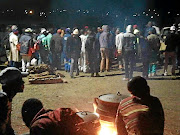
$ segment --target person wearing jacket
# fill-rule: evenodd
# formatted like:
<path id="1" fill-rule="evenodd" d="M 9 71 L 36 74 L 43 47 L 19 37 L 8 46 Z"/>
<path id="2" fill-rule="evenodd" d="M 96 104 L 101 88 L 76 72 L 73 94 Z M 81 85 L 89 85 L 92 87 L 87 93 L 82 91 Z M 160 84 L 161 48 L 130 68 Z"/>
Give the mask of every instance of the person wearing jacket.
<path id="1" fill-rule="evenodd" d="M 78 61 L 79 57 L 80 59 L 81 45 L 81 40 L 79 36 L 79 30 L 77 29 L 75 29 L 72 34 L 67 40 L 67 54 L 68 58 L 71 58 L 70 74 L 70 77 L 73 78 L 74 78 L 74 77 L 73 73 L 75 69 L 76 71 L 76 76 L 80 75 L 79 74 Z"/>
<path id="2" fill-rule="evenodd" d="M 109 63 L 110 65 L 109 60 L 109 48 L 110 38 L 109 38 L 110 36 L 109 29 L 108 25 L 103 25 L 102 28 L 103 32 L 101 34 L 99 38 L 100 48 L 101 56 L 100 71 L 101 72 L 105 71 L 104 70 L 105 64 L 106 62 L 106 71 L 109 71 Z"/>
<path id="3" fill-rule="evenodd" d="M 91 77 L 95 76 L 94 75 L 94 73 L 96 77 L 101 76 L 98 74 L 99 70 L 99 66 L 100 62 L 99 64 L 100 55 L 99 48 L 100 48 L 99 44 L 96 43 L 95 34 L 96 33 L 94 33 L 90 30 L 88 30 L 89 36 L 88 34 L 87 40 L 85 46 L 86 52 L 87 50 L 88 61 L 90 69 Z"/>
<path id="4" fill-rule="evenodd" d="M 65 66 L 64 64 L 65 68 L 65 71 L 68 72 L 70 71 L 70 58 L 67 57 L 67 48 L 66 50 L 67 46 L 67 40 L 71 35 L 71 29 L 70 28 L 66 28 L 65 30 L 65 34 L 63 38 L 63 50 L 64 56 Z"/>
<path id="5" fill-rule="evenodd" d="M 30 98 L 23 103 L 22 109 L 21 111 L 23 120 L 26 125 L 30 130 L 30 135 L 86 135 L 80 133 L 81 131 L 78 125 L 79 123 L 83 123 L 83 119 L 77 115 L 75 111 L 74 111 L 70 108 L 60 108 L 53 110 L 47 110 L 43 108 L 43 105 L 41 101 L 37 99 L 33 98 Z"/>
<path id="6" fill-rule="evenodd" d="M 164 72 L 164 76 L 167 76 L 168 74 L 167 70 L 168 68 L 169 58 L 171 58 L 172 64 L 171 74 L 174 75 L 175 75 L 176 61 L 176 48 L 179 44 L 179 42 L 177 34 L 175 32 L 176 29 L 175 26 L 171 26 L 170 29 L 171 32 L 167 37 L 165 42 L 166 46 L 167 44 L 165 52 L 165 57 Z"/>
<path id="7" fill-rule="evenodd" d="M 20 62 L 21 58 L 20 60 L 20 54 L 18 48 L 17 50 L 18 40 L 18 33 L 19 33 L 17 29 L 12 29 L 12 32 L 9 37 L 10 49 L 10 53 L 9 57 L 10 67 L 17 67 L 18 69 L 18 67 L 17 63 Z"/>
<path id="8" fill-rule="evenodd" d="M 125 77 L 122 79 L 126 81 L 127 80 L 131 79 L 133 76 L 133 72 L 135 63 L 135 59 L 136 45 L 135 47 L 136 38 L 134 34 L 133 33 L 133 29 L 132 25 L 128 25 L 126 29 L 126 33 L 123 34 L 122 43 L 123 44 L 119 46 L 121 47 L 119 48 L 123 48 L 123 52 L 125 64 Z M 120 50 L 121 53 L 121 49 Z"/>
<path id="9" fill-rule="evenodd" d="M 53 35 L 51 39 L 50 46 L 50 50 L 52 54 L 52 67 L 55 68 L 59 69 L 60 71 L 61 67 L 61 54 L 63 50 L 63 38 L 59 35 L 61 35 L 61 29 L 58 29 L 56 34 Z"/>
<path id="10" fill-rule="evenodd" d="M 22 70 L 23 72 L 27 72 L 29 71 L 28 67 L 30 66 L 30 62 L 33 51 L 31 50 L 35 47 L 34 46 L 32 35 L 32 30 L 31 28 L 27 28 L 26 30 L 25 28 L 25 32 L 21 37 L 19 41 L 20 45 L 21 45 L 20 50 L 20 54 L 22 58 Z"/>
<path id="11" fill-rule="evenodd" d="M 22 75 L 19 69 L 18 69 L 14 67 L 10 67 L 3 69 L 0 73 L 0 82 L 2 86 L 2 90 L 0 90 L 0 101 L 2 104 L 0 105 L 5 104 L 1 107 L 0 108 L 0 118 L 1 116 L 0 123 L 0 134 L 3 135 L 15 135 L 14 131 L 11 125 L 11 120 L 12 102 L 13 98 L 15 97 L 17 93 L 23 92 L 24 88 L 24 82 L 22 79 Z"/>
<path id="12" fill-rule="evenodd" d="M 143 78 L 139 76 L 137 76 L 128 82 L 127 86 L 128 90 L 131 95 L 131 96 L 126 98 L 121 101 L 117 110 L 116 119 L 116 125 L 118 134 L 116 135 L 163 135 L 164 129 L 164 121 L 165 121 L 163 108 L 161 103 L 159 99 L 156 97 L 150 95 L 150 88 L 147 83 L 147 81 Z"/>
<path id="13" fill-rule="evenodd" d="M 123 32 L 119 32 L 121 31 L 118 29 L 116 31 L 115 46 L 116 44 L 117 53 L 117 57 L 118 65 L 120 70 L 124 70 L 123 60 L 122 51 L 122 46 Z"/>

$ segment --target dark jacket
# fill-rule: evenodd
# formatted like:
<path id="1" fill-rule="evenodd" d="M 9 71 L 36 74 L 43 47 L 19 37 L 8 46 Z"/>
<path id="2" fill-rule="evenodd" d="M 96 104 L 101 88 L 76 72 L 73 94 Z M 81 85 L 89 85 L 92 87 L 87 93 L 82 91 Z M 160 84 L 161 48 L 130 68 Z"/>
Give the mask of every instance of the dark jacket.
<path id="1" fill-rule="evenodd" d="M 33 40 L 31 34 L 27 33 L 23 34 L 25 35 L 22 35 L 19 41 L 19 42 L 21 45 L 20 49 L 20 53 L 21 55 L 26 54 L 28 54 L 30 47 L 33 47 Z"/>
<path id="2" fill-rule="evenodd" d="M 51 52 L 60 53 L 63 51 L 63 38 L 59 36 L 61 35 L 57 33 L 53 35 L 51 39 L 50 46 L 50 48 Z"/>
<path id="3" fill-rule="evenodd" d="M 166 50 L 164 51 L 169 52 L 175 52 L 176 50 L 176 48 L 179 44 L 180 43 L 179 40 L 178 36 L 174 33 L 170 33 L 167 37 L 165 43 L 167 46 L 166 45 Z"/>
<path id="4" fill-rule="evenodd" d="M 100 48 L 109 48 L 110 40 L 109 36 L 110 36 L 108 25 L 104 25 L 102 26 L 103 32 L 101 34 L 99 38 Z"/>
<path id="5" fill-rule="evenodd" d="M 76 135 L 79 133 L 78 130 L 78 123 L 82 123 L 83 121 L 83 119 L 78 116 L 72 109 L 68 108 L 59 108 L 53 111 L 47 111 L 43 109 L 41 109 L 39 113 L 35 116 L 31 123 L 30 130 L 30 134 L 33 135 Z"/>
<path id="6" fill-rule="evenodd" d="M 67 48 L 66 49 L 67 55 L 69 58 L 80 57 L 81 47 L 81 40 L 79 36 L 72 36 L 74 35 L 70 36 L 67 40 Z"/>

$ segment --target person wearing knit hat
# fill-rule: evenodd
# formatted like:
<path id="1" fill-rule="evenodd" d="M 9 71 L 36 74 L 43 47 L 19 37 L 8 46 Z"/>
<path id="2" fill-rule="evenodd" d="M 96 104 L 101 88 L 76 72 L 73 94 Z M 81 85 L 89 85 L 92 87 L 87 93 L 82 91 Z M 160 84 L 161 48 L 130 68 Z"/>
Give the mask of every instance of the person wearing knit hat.
<path id="1" fill-rule="evenodd" d="M 67 39 L 67 57 L 70 58 L 71 58 L 70 74 L 70 77 L 73 78 L 74 78 L 74 77 L 73 73 L 75 69 L 76 71 L 76 76 L 80 75 L 79 74 L 78 61 L 79 57 L 80 59 L 81 45 L 81 40 L 79 36 L 79 31 L 80 30 L 76 29 L 72 32 L 74 33 Z"/>

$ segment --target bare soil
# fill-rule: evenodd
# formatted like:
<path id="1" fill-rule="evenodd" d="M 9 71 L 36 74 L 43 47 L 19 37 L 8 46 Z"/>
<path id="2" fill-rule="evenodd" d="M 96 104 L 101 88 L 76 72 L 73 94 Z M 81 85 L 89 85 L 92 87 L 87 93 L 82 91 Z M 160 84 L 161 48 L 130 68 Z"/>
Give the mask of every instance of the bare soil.
<path id="1" fill-rule="evenodd" d="M 24 78 L 25 84 L 25 88 L 23 93 L 17 94 L 13 101 L 12 121 L 12 125 L 15 131 L 19 134 L 28 132 L 28 130 L 24 124 L 21 117 L 21 108 L 24 101 L 30 98 L 36 98 L 40 99 L 43 103 L 45 108 L 49 109 L 53 109 L 61 107 L 70 107 L 74 109 L 85 111 L 89 111 L 93 112 L 93 102 L 94 98 L 102 94 L 111 93 L 117 93 L 118 91 L 123 94 L 128 95 L 129 94 L 126 88 L 127 82 L 122 80 L 124 72 L 117 70 L 113 70 L 107 73 L 106 72 L 99 74 L 103 77 L 90 77 L 90 74 L 80 73 L 80 75 L 74 79 L 70 79 L 69 73 L 62 71 L 62 73 L 67 77 L 63 78 L 69 83 L 49 84 L 40 84 L 42 85 L 29 84 L 27 77 Z M 180 135 L 180 97 L 179 99 L 180 93 L 180 79 L 174 80 L 170 77 L 157 76 L 153 79 L 147 81 L 151 89 L 151 94 L 157 97 L 161 100 L 165 113 L 165 135 Z M 135 72 L 134 76 L 142 74 L 139 72 Z M 157 74 L 161 75 L 162 71 L 160 70 Z"/>

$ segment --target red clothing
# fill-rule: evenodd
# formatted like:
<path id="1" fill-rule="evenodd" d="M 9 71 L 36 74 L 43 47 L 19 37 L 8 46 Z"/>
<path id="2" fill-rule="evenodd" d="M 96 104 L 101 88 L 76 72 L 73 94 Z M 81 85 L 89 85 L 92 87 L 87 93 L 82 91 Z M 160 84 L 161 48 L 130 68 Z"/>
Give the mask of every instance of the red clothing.
<path id="1" fill-rule="evenodd" d="M 31 123 L 30 130 L 30 135 L 74 135 L 78 134 L 78 129 L 79 129 L 77 125 L 83 122 L 83 118 L 82 120 L 74 111 L 69 108 L 59 108 L 53 111 L 47 111 L 43 109 L 35 116 Z"/>
<path id="2" fill-rule="evenodd" d="M 121 102 L 118 108 L 118 110 L 116 120 L 118 131 L 118 135 L 163 135 L 164 125 L 164 114 L 162 106 L 158 98 L 151 96 L 148 97 L 144 100 L 134 96 L 126 98 L 122 101 Z"/>

